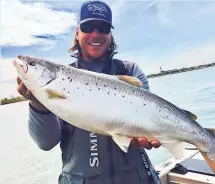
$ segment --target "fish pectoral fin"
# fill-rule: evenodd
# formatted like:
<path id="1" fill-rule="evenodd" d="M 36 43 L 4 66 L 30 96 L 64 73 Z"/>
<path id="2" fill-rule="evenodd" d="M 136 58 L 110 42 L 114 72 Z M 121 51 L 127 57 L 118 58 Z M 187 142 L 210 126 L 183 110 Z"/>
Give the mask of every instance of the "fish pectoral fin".
<path id="1" fill-rule="evenodd" d="M 131 140 L 131 138 L 121 135 L 117 134 L 113 134 L 112 137 L 112 138 L 117 145 L 125 152 L 127 153 Z"/>
<path id="2" fill-rule="evenodd" d="M 62 93 L 52 89 L 46 89 L 47 95 L 48 93 L 48 98 L 51 99 L 66 99 L 66 96 Z"/>
<path id="3" fill-rule="evenodd" d="M 196 120 L 197 120 L 197 116 L 189 111 L 182 109 L 183 111 L 191 117 L 191 119 Z"/>
<path id="4" fill-rule="evenodd" d="M 165 148 L 171 153 L 178 159 L 183 159 L 192 157 L 194 153 L 195 154 L 199 152 L 199 151 L 195 146 L 186 142 L 182 142 L 174 141 L 176 142 L 165 143 L 161 143 L 164 148 Z"/>
<path id="5" fill-rule="evenodd" d="M 124 75 L 117 75 L 119 79 L 130 84 L 135 86 L 140 87 L 142 86 L 142 83 L 138 78 L 130 76 Z"/>

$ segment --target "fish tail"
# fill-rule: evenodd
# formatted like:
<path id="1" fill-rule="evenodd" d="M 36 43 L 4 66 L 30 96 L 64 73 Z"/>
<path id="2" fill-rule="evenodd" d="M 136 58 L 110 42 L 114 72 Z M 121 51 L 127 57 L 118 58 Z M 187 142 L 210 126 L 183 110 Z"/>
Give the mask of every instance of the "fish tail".
<path id="1" fill-rule="evenodd" d="M 206 127 L 207 132 L 211 135 L 212 135 L 212 139 L 211 143 L 212 142 L 210 151 L 208 152 L 202 152 L 200 151 L 205 160 L 213 172 L 215 173 L 215 129 L 207 129 Z"/>
<path id="2" fill-rule="evenodd" d="M 211 153 L 201 152 L 202 155 L 209 166 L 214 173 L 215 173 L 215 153 Z"/>

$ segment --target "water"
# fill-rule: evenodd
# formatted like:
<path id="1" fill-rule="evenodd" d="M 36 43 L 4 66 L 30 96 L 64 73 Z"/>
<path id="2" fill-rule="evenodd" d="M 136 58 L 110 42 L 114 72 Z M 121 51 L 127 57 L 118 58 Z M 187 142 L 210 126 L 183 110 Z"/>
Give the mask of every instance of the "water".
<path id="1" fill-rule="evenodd" d="M 0 106 L 0 120 L 1 118 L 0 143 L 1 148 L 0 157 L 0 184 L 56 184 L 61 170 L 61 155 L 59 147 L 59 143 L 53 150 L 46 152 L 40 150 L 29 136 L 27 123 L 28 117 L 28 102 L 22 102 L 3 106 Z M 211 67 L 206 69 L 172 75 L 165 76 L 157 78 L 149 79 L 151 91 L 172 102 L 182 108 L 192 112 L 198 116 L 198 122 L 205 127 L 215 127 L 215 68 Z M 157 164 L 171 156 L 167 151 L 162 148 L 157 149 L 153 149 L 147 152 L 152 161 L 153 164 Z"/>

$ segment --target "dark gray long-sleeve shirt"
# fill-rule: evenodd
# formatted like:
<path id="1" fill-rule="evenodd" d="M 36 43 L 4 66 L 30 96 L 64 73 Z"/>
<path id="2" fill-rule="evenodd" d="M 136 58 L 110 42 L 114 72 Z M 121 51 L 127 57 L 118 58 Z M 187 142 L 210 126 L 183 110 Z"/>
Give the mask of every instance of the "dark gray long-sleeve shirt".
<path id="1" fill-rule="evenodd" d="M 29 132 L 32 138 L 41 149 L 47 151 L 51 149 L 57 145 L 61 140 L 61 124 L 57 117 L 52 113 L 43 114 L 30 107 L 29 110 Z M 132 71 L 128 71 L 132 74 L 131 75 L 140 79 L 143 84 L 143 88 L 144 88 L 149 91 L 149 87 L 148 82 L 143 72 L 136 63 L 133 68 L 127 68 L 131 70 Z M 103 63 L 98 64 L 94 63 L 90 63 L 88 64 L 89 66 L 88 67 L 92 68 L 93 71 L 99 72 L 101 71 L 103 67 Z"/>

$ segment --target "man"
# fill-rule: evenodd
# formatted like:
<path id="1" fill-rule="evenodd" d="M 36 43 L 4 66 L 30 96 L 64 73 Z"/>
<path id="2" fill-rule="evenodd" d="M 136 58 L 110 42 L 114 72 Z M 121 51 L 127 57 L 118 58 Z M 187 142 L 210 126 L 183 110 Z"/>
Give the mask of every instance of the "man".
<path id="1" fill-rule="evenodd" d="M 57 117 L 36 100 L 31 93 L 24 85 L 21 80 L 17 77 L 18 87 L 17 91 L 26 98 L 30 100 L 29 105 L 29 132 L 32 138 L 37 144 L 40 149 L 47 151 L 51 149 L 60 143 L 62 154 L 62 161 L 63 163 L 62 172 L 59 178 L 59 184 L 90 184 L 94 183 L 113 184 L 119 184 L 136 183 L 134 184 L 152 183 L 147 174 L 148 171 L 143 163 L 138 147 L 142 146 L 147 149 L 156 148 L 161 144 L 157 141 L 148 142 L 144 137 L 137 140 L 133 140 L 126 154 L 114 143 L 110 137 L 99 135 L 77 128 Z M 73 57 L 77 57 L 77 61 L 70 66 L 113 75 L 118 74 L 124 74 L 136 77 L 140 79 L 145 89 L 149 90 L 148 82 L 145 76 L 138 66 L 134 63 L 121 61 L 113 58 L 116 47 L 111 31 L 113 27 L 112 22 L 112 11 L 106 3 L 99 1 L 84 2 L 80 11 L 80 15 L 74 40 L 74 45 L 69 51 L 74 53 Z"/>

